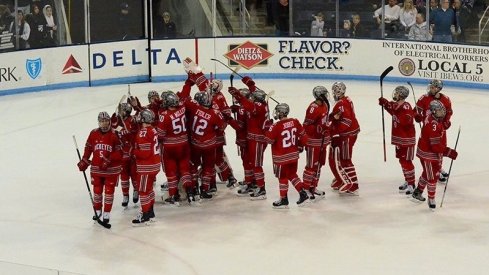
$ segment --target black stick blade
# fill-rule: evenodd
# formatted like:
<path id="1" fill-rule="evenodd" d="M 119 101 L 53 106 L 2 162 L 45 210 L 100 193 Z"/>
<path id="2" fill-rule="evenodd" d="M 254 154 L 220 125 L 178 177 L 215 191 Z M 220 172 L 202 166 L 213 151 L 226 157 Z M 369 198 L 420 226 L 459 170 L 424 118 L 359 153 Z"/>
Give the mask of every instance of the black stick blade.
<path id="1" fill-rule="evenodd" d="M 388 74 L 393 70 L 393 66 L 389 66 L 389 67 L 385 69 L 385 70 L 381 75 L 380 77 L 381 81 L 385 78 L 387 74 Z"/>

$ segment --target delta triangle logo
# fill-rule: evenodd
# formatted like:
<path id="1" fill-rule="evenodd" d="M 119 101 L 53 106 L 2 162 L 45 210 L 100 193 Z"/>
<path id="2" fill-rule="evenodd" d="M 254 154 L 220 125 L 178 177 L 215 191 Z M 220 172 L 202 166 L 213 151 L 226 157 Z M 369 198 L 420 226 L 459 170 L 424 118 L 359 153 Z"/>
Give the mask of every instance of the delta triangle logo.
<path id="1" fill-rule="evenodd" d="M 62 74 L 66 74 L 79 73 L 83 71 L 81 67 L 74 57 L 71 54 L 65 65 L 62 71 Z"/>

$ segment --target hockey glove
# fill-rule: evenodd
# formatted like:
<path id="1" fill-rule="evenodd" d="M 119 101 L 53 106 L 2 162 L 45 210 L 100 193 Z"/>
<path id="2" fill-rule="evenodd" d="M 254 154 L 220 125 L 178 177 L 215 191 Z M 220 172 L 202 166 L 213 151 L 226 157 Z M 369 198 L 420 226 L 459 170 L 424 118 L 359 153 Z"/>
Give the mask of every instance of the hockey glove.
<path id="1" fill-rule="evenodd" d="M 85 158 L 81 159 L 77 165 L 79 169 L 79 171 L 85 171 L 91 164 L 90 160 L 89 160 Z"/>
<path id="2" fill-rule="evenodd" d="M 238 99 L 240 98 L 240 95 L 239 90 L 234 87 L 229 87 L 228 90 L 229 93 L 233 96 Z"/>
<path id="3" fill-rule="evenodd" d="M 445 129 L 445 130 L 450 128 L 451 124 L 451 122 L 449 121 L 445 121 L 444 120 L 443 125 Z"/>
<path id="4" fill-rule="evenodd" d="M 389 101 L 386 99 L 382 97 L 381 97 L 377 100 L 379 101 L 379 105 L 385 107 L 388 105 Z"/>
<path id="5" fill-rule="evenodd" d="M 186 73 L 190 74 L 194 74 L 201 73 L 202 71 L 202 70 L 191 58 L 187 57 L 183 62 L 184 68 L 186 72 Z"/>
<path id="6" fill-rule="evenodd" d="M 190 86 L 190 87 L 194 85 L 195 83 L 192 79 L 191 74 L 188 74 L 188 78 L 186 79 L 185 84 L 186 85 Z"/>
<path id="7" fill-rule="evenodd" d="M 249 87 L 250 86 L 254 86 L 255 84 L 255 82 L 248 76 L 246 76 L 242 78 L 242 82 L 247 86 Z"/>
<path id="8" fill-rule="evenodd" d="M 418 121 L 418 123 L 422 121 L 422 116 L 419 114 L 415 114 L 414 118 L 417 123 Z"/>
<path id="9" fill-rule="evenodd" d="M 230 106 L 230 108 L 232 113 L 238 113 L 239 111 L 239 107 L 241 106 L 237 105 L 234 104 Z"/>
<path id="10" fill-rule="evenodd" d="M 443 155 L 446 157 L 447 157 L 453 160 L 456 160 L 458 155 L 457 151 L 455 151 L 455 150 L 448 147 L 445 150 Z"/>

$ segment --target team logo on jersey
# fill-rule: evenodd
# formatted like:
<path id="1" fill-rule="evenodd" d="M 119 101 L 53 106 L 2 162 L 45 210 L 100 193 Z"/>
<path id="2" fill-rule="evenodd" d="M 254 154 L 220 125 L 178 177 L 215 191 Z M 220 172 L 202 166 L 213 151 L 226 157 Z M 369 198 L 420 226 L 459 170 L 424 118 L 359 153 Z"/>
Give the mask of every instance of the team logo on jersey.
<path id="1" fill-rule="evenodd" d="M 62 71 L 62 74 L 66 74 L 79 73 L 83 71 L 81 67 L 74 57 L 71 54 L 65 65 Z"/>
<path id="2" fill-rule="evenodd" d="M 256 66 L 260 65 L 264 66 L 268 64 L 268 59 L 274 55 L 267 50 L 268 46 L 267 44 L 255 44 L 247 40 L 244 44 L 229 44 L 229 51 L 224 55 L 229 61 L 229 66 L 235 66 L 240 65 L 246 69 L 250 69 Z"/>
<path id="3" fill-rule="evenodd" d="M 33 60 L 29 59 L 26 60 L 26 70 L 31 79 L 35 79 L 40 75 L 42 68 L 42 63 L 41 58 L 38 58 Z"/>
<path id="4" fill-rule="evenodd" d="M 415 65 L 414 61 L 408 58 L 405 58 L 400 61 L 398 66 L 399 68 L 400 73 L 405 76 L 411 76 L 415 71 Z"/>

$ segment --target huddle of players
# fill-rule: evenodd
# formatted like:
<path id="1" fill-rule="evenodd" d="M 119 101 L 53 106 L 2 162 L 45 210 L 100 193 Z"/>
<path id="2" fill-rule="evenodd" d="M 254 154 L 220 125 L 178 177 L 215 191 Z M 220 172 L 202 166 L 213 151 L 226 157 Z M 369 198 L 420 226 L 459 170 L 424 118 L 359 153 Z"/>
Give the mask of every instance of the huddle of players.
<path id="1" fill-rule="evenodd" d="M 90 166 L 94 197 L 95 219 L 102 217 L 105 223 L 109 223 L 115 187 L 120 173 L 123 198 L 122 206 L 127 207 L 129 200 L 129 180 L 133 186 L 133 203 L 141 202 L 141 211 L 132 222 L 136 226 L 152 221 L 155 216 L 153 209 L 155 198 L 153 186 L 161 164 L 168 180 L 168 197 L 165 202 L 179 205 L 180 197 L 177 184 L 181 183 L 189 203 L 194 204 L 199 199 L 210 199 L 215 191 L 216 167 L 221 181 L 228 181 L 227 187 L 232 188 L 237 184 L 223 150 L 225 144 L 224 131 L 228 124 L 236 130 L 236 140 L 245 174 L 237 194 L 241 196 L 250 196 L 252 200 L 265 199 L 266 193 L 263 169 L 263 154 L 267 145 L 271 143 L 274 172 L 279 181 L 280 199 L 272 203 L 274 208 L 288 208 L 288 180 L 299 193 L 298 205 L 325 195 L 317 189 L 321 168 L 326 162 L 327 145 L 331 146 L 328 159 L 334 177 L 331 187 L 341 193 L 358 194 L 358 183 L 355 168 L 351 160 L 352 150 L 360 130 L 354 111 L 353 102 L 345 95 L 346 87 L 342 82 L 333 83 L 332 90 L 335 103 L 330 113 L 329 94 L 325 87 L 319 85 L 313 89 L 314 100 L 307 109 L 303 125 L 295 118 L 288 118 L 289 106 L 282 102 L 274 108 L 275 124 L 269 117 L 268 99 L 266 93 L 257 88 L 253 80 L 246 76 L 241 81 L 248 87 L 240 90 L 230 86 L 228 90 L 233 97 L 233 106 L 228 106 L 221 91 L 223 83 L 219 80 L 207 80 L 199 66 L 189 59 L 185 59 L 184 64 L 188 77 L 181 92 L 164 91 L 161 98 L 155 90 L 148 93 L 149 105 L 142 107 L 137 98 L 130 97 L 127 103 L 121 103 L 117 112 L 110 117 L 105 111 L 98 115 L 99 127 L 91 131 L 86 143 L 84 155 L 78 166 L 82 172 Z M 405 100 L 410 91 L 401 86 L 394 91 L 392 103 L 382 98 L 378 100 L 393 117 L 393 142 L 405 176 L 406 184 L 399 188 L 423 201 L 421 194 L 427 184 L 430 208 L 434 202 L 434 188 L 432 182 L 441 169 L 440 153 L 456 159 L 456 152 L 446 147 L 445 129 L 449 126 L 449 116 L 439 98 L 450 103 L 447 97 L 438 92 L 419 98 L 416 115 Z M 414 191 L 414 167 L 412 163 L 414 148 L 414 118 L 425 123 L 418 145 L 418 155 L 422 160 L 424 172 L 419 181 L 418 188 Z M 305 149 L 307 158 L 302 181 L 297 175 L 298 154 Z M 191 100 L 190 91 L 195 84 L 199 90 Z M 430 87 L 441 81 L 433 80 Z M 134 107 L 136 114 L 131 116 Z"/>
<path id="2" fill-rule="evenodd" d="M 409 90 L 403 86 L 397 86 L 393 92 L 393 101 L 389 101 L 383 97 L 379 98 L 379 105 L 383 106 L 388 113 L 392 115 L 392 138 L 391 143 L 396 146 L 395 150 L 396 156 L 399 160 L 405 179 L 405 183 L 398 187 L 400 191 L 412 196 L 416 200 L 421 202 L 426 200 L 422 194 L 427 185 L 428 193 L 428 206 L 432 209 L 436 208 L 435 196 L 436 190 L 436 183 L 446 181 L 448 176 L 442 169 L 442 163 L 443 157 L 447 157 L 453 160 L 457 159 L 458 153 L 454 150 L 447 146 L 446 130 L 450 128 L 451 124 L 450 119 L 453 113 L 450 99 L 445 95 L 441 93 L 443 86 L 442 80 L 433 79 L 428 86 L 428 92 L 417 101 L 414 111 L 409 103 L 405 101 L 409 94 Z M 415 187 L 415 171 L 413 163 L 415 142 L 415 130 L 414 121 L 420 123 L 421 130 L 421 134 L 418 140 L 416 155 L 420 160 L 422 165 L 423 171 L 419 178 L 417 187 Z"/>

